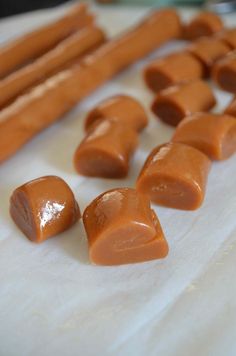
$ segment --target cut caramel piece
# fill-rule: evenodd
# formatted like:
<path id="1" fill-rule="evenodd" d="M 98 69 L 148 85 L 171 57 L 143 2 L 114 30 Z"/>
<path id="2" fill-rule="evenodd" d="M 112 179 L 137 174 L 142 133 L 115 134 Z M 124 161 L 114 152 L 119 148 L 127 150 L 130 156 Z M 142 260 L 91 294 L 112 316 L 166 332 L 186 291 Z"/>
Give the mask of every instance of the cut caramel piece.
<path id="1" fill-rule="evenodd" d="M 138 131 L 142 130 L 147 126 L 148 122 L 148 118 L 146 113 L 144 109 L 140 103 L 135 99 L 129 96 L 125 95 L 117 95 L 105 100 L 95 107 L 88 115 L 85 122 L 85 128 L 86 132 L 96 121 L 103 119 L 112 118 L 117 118 L 123 125 L 128 126 Z"/>
<path id="2" fill-rule="evenodd" d="M 168 245 L 165 239 L 161 226 L 155 213 L 150 207 L 149 198 L 133 189 L 127 188 L 121 189 L 114 189 L 106 192 L 97 197 L 86 209 L 83 215 L 83 220 L 89 243 L 89 254 L 92 262 L 99 265 L 116 265 L 140 262 L 156 259 L 163 258 L 168 254 Z"/>
<path id="3" fill-rule="evenodd" d="M 138 131 L 142 130 L 147 126 L 148 122 L 148 118 L 146 113 L 144 109 L 140 103 L 135 99 L 130 96 L 126 95 L 117 95 L 103 101 L 92 110 L 91 110 L 86 119 L 85 124 L 85 130 L 88 131 L 92 124 L 98 120 L 103 119 L 111 118 L 115 117 L 126 126 L 128 125 L 134 129 Z"/>
<path id="4" fill-rule="evenodd" d="M 201 78 L 204 76 L 204 67 L 201 62 L 188 52 L 177 52 L 166 57 L 157 59 L 151 63 L 147 66 L 144 72 L 144 78 L 147 85 L 153 92 L 157 92 L 170 86 L 175 84 L 179 84 L 184 82 Z"/>
<path id="5" fill-rule="evenodd" d="M 124 177 L 128 174 L 129 166 L 129 161 L 138 143 L 138 134 L 134 129 L 129 126 L 125 127 L 124 124 L 117 119 L 107 119 L 100 122 L 92 127 L 92 128 L 88 133 L 77 149 L 74 156 L 74 161 L 75 167 L 79 174 L 86 176 L 109 178 L 120 178 Z"/>
<path id="6" fill-rule="evenodd" d="M 236 51 L 233 52 L 222 59 L 216 62 L 216 63 L 213 67 L 212 76 L 214 80 L 223 90 L 228 91 L 234 93 L 236 93 Z"/>
<path id="7" fill-rule="evenodd" d="M 179 142 L 189 145 L 198 149 L 204 153 L 210 158 L 214 160 L 223 160 L 229 158 L 236 150 L 236 119 L 227 115 L 221 115 L 205 113 L 199 113 L 184 119 L 177 128 L 173 137 L 172 141 Z"/>
<path id="8" fill-rule="evenodd" d="M 231 50 L 231 48 L 224 42 L 217 38 L 201 38 L 188 47 L 187 50 L 199 60 L 202 62 L 205 67 L 206 75 L 210 75 L 210 72 L 215 62 L 220 59 L 227 55 Z"/>
<path id="9" fill-rule="evenodd" d="M 190 40 L 194 40 L 200 37 L 207 36 L 212 36 L 212 35 L 217 33 L 223 29 L 223 23 L 221 19 L 217 14 L 210 12 L 201 12 L 198 14 L 185 26 L 184 31 L 185 38 Z"/>
<path id="10" fill-rule="evenodd" d="M 204 197 L 208 174 L 211 164 L 211 163 L 207 156 L 195 148 L 179 143 L 169 143 L 157 147 L 150 153 L 138 178 L 136 186 L 138 191 L 148 195 L 151 201 L 159 205 L 184 210 L 195 210 L 202 204 Z"/>
<path id="11" fill-rule="evenodd" d="M 180 85 L 173 86 L 160 92 L 156 97 L 152 105 L 152 110 L 156 116 L 160 118 L 163 121 L 175 127 L 183 118 L 192 114 L 196 112 L 208 111 L 215 106 L 216 101 L 212 90 L 209 85 L 205 82 L 201 80 L 198 80 Z"/>
<path id="12" fill-rule="evenodd" d="M 17 188 L 13 193 L 10 200 L 10 214 L 15 223 L 24 234 L 31 240 L 38 243 L 41 242 L 66 230 L 76 222 L 81 217 L 79 208 L 72 191 L 65 181 L 58 177 L 54 176 L 47 176 L 33 180 Z"/>

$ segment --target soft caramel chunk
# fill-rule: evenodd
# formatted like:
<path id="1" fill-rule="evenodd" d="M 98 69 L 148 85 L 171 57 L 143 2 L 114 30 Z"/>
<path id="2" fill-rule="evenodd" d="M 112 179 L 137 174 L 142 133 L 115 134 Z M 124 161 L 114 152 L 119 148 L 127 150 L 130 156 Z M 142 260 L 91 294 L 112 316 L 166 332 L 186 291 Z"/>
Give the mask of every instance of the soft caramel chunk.
<path id="1" fill-rule="evenodd" d="M 162 58 L 157 59 L 151 63 L 147 66 L 144 72 L 144 78 L 147 85 L 152 91 L 157 92 L 170 86 L 175 84 L 179 84 L 184 82 L 201 78 L 204 76 L 204 67 L 201 62 L 188 52 L 183 51 L 172 54 Z"/>
<path id="2" fill-rule="evenodd" d="M 208 174 L 211 163 L 207 156 L 195 148 L 179 143 L 168 143 L 157 147 L 150 153 L 138 178 L 136 186 L 137 190 L 148 195 L 151 201 L 159 205 L 184 210 L 195 210 L 202 204 L 204 197 Z"/>
<path id="3" fill-rule="evenodd" d="M 217 38 L 201 38 L 188 47 L 187 50 L 199 60 L 202 62 L 205 67 L 205 73 L 208 77 L 210 74 L 210 72 L 215 62 L 220 59 L 227 55 L 231 50 L 227 44 L 219 39 Z"/>
<path id="4" fill-rule="evenodd" d="M 148 123 L 148 118 L 146 112 L 142 106 L 137 100 L 132 97 L 125 95 L 117 95 L 103 101 L 92 110 L 88 115 L 85 122 L 85 128 L 86 132 L 96 121 L 103 119 L 111 118 L 116 117 L 123 125 L 128 126 L 138 131 L 140 131 L 146 127 Z"/>
<path id="5" fill-rule="evenodd" d="M 173 86 L 160 92 L 156 97 L 152 105 L 152 110 L 156 116 L 160 118 L 163 121 L 175 127 L 183 118 L 192 114 L 196 112 L 208 111 L 215 106 L 216 101 L 212 90 L 209 85 L 205 82 L 201 80 L 196 80 L 198 81 L 194 81 L 180 85 Z"/>
<path id="6" fill-rule="evenodd" d="M 74 161 L 75 167 L 79 174 L 86 176 L 109 178 L 120 178 L 124 177 L 128 174 L 129 166 L 129 161 L 138 143 L 138 134 L 134 129 L 129 126 L 125 127 L 124 124 L 117 119 L 108 119 L 100 122 L 92 127 L 77 149 L 74 156 Z"/>
<path id="7" fill-rule="evenodd" d="M 210 12 L 201 12 L 198 14 L 185 26 L 184 31 L 184 36 L 185 38 L 190 40 L 194 40 L 200 37 L 206 36 L 210 36 L 217 33 L 223 29 L 223 23 L 221 19 L 217 14 Z"/>
<path id="8" fill-rule="evenodd" d="M 65 181 L 58 177 L 54 176 L 46 176 L 31 181 L 17 188 L 13 193 L 10 200 L 10 214 L 15 223 L 24 234 L 31 240 L 38 243 L 41 242 L 66 230 L 76 222 L 81 217 L 79 208 L 72 191 Z"/>
<path id="9" fill-rule="evenodd" d="M 230 103 L 226 108 L 224 112 L 225 114 L 230 115 L 234 117 L 236 117 L 236 97 L 234 97 Z"/>
<path id="10" fill-rule="evenodd" d="M 212 76 L 213 80 L 224 90 L 229 92 L 236 93 L 236 51 L 233 52 L 222 59 L 216 62 L 214 66 L 213 65 Z"/>
<path id="11" fill-rule="evenodd" d="M 179 125 L 176 130 L 172 140 L 174 142 L 180 142 L 189 145 L 198 149 L 204 153 L 210 158 L 214 160 L 224 160 L 231 156 L 236 150 L 236 119 L 227 115 L 221 115 L 205 113 L 198 113 L 183 120 Z"/>
<path id="12" fill-rule="evenodd" d="M 116 265 L 140 262 L 156 259 L 163 258 L 168 254 L 168 245 L 163 234 L 161 226 L 155 213 L 150 207 L 149 198 L 133 189 L 126 188 L 114 189 L 106 192 L 97 197 L 86 209 L 83 215 L 83 220 L 89 243 L 89 252 L 91 261 L 96 264 L 101 265 Z"/>
<path id="13" fill-rule="evenodd" d="M 224 31 L 220 33 L 218 37 L 227 44 L 230 48 L 235 49 L 236 49 L 236 28 L 230 28 L 232 29 L 227 29 Z"/>

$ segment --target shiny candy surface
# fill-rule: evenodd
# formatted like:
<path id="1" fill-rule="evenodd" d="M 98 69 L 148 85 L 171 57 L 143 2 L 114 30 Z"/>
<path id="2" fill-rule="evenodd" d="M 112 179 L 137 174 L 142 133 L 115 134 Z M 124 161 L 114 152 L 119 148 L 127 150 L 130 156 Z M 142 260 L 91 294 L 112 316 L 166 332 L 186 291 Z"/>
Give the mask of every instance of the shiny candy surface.
<path id="1" fill-rule="evenodd" d="M 115 189 L 106 192 L 97 197 L 86 209 L 83 215 L 83 219 L 89 243 L 89 252 L 91 261 L 96 264 L 103 265 L 115 265 L 139 262 L 160 258 L 164 258 L 168 252 L 168 245 L 157 217 L 153 210 L 151 210 L 149 199 L 144 195 L 133 189 L 127 188 Z"/>
<path id="2" fill-rule="evenodd" d="M 16 224 L 27 237 L 34 242 L 41 242 L 48 238 L 58 234 L 69 228 L 72 225 L 80 218 L 80 211 L 78 205 L 70 188 L 61 178 L 54 176 L 46 176 L 29 182 L 17 188 L 12 194 L 10 202 L 10 212 L 13 219 Z"/>
<path id="3" fill-rule="evenodd" d="M 196 210 L 202 203 L 204 198 L 207 179 L 209 171 L 211 165 L 210 161 L 206 155 L 196 149 L 186 145 L 178 143 L 168 143 L 157 147 L 150 153 L 143 167 L 137 180 L 136 187 L 138 191 L 148 195 L 151 201 L 159 205 L 184 210 Z"/>
<path id="4" fill-rule="evenodd" d="M 206 113 L 198 113 L 183 120 L 177 128 L 172 139 L 173 142 L 180 142 L 189 145 L 198 149 L 207 155 L 210 159 L 217 160 L 223 160 L 229 158 L 236 150 L 236 120 L 234 117 L 227 115 L 212 114 Z"/>

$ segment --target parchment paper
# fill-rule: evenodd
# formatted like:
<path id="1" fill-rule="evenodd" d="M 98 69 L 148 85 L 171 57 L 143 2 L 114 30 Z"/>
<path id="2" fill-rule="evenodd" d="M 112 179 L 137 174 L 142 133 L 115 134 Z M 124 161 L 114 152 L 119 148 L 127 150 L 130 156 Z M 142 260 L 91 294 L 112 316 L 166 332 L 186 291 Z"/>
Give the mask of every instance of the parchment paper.
<path id="1" fill-rule="evenodd" d="M 58 175 L 67 181 L 75 193 L 82 211 L 99 193 L 114 187 L 132 186 L 148 152 L 155 146 L 170 139 L 173 129 L 157 121 L 149 110 L 153 95 L 146 89 L 142 79 L 142 68 L 150 59 L 182 47 L 184 43 L 173 43 L 162 48 L 144 61 L 139 63 L 96 92 L 62 120 L 36 138 L 11 159 L 0 167 L 0 356 L 7 356 L 81 356 L 132 355 L 137 356 L 176 355 L 180 356 L 211 355 L 236 355 L 236 287 L 235 276 L 236 254 L 236 156 L 222 163 L 214 163 L 209 179 L 205 202 L 201 208 L 194 212 L 185 212 L 153 206 L 159 217 L 170 246 L 170 254 L 163 260 L 117 267 L 99 267 L 89 264 L 86 238 L 81 222 L 63 234 L 38 246 L 28 241 L 12 222 L 8 214 L 9 197 L 14 188 L 31 179 L 48 174 Z M 139 99 L 148 110 L 150 125 L 140 137 L 140 147 L 135 155 L 128 178 L 124 180 L 86 179 L 77 175 L 72 165 L 72 156 L 83 135 L 83 121 L 87 111 L 102 99 L 116 93 L 127 93 Z M 2 43 L 15 36 L 50 20 L 62 13 L 68 5 L 57 9 L 41 11 L 0 21 L 0 39 Z M 147 8 L 116 7 L 95 8 L 100 22 L 111 36 L 128 27 L 147 12 Z M 216 90 L 219 101 L 218 112 L 228 103 L 232 96 Z M 225 18 L 229 26 L 235 23 L 235 14 Z M 183 9 L 181 14 L 186 18 L 190 17 L 190 12 Z"/>

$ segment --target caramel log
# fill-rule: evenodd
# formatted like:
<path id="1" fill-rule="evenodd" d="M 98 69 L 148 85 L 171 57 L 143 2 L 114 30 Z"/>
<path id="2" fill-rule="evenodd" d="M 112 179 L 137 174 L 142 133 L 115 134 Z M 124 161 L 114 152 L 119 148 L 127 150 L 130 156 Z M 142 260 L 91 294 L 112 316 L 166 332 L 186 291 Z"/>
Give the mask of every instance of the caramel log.
<path id="1" fill-rule="evenodd" d="M 85 138 L 81 143 L 77 149 L 74 156 L 74 161 L 75 167 L 79 174 L 86 176 L 109 178 L 120 178 L 124 177 L 128 174 L 130 158 L 138 144 L 138 135 L 136 131 L 129 127 L 125 127 L 123 123 L 116 119 L 112 119 L 108 120 L 104 120 L 100 122 L 91 129 Z"/>
<path id="2" fill-rule="evenodd" d="M 236 152 L 236 121 L 234 117 L 227 115 L 221 115 L 205 113 L 198 113 L 183 120 L 178 126 L 173 137 L 172 141 L 183 143 L 196 148 L 203 152 L 212 160 L 223 160 L 228 158 Z"/>
<path id="3" fill-rule="evenodd" d="M 218 37 L 223 41 L 232 49 L 236 49 L 236 28 L 231 28 L 233 29 L 228 29 L 219 34 L 219 36 Z"/>
<path id="4" fill-rule="evenodd" d="M 224 42 L 219 39 L 215 38 L 203 38 L 196 41 L 186 49 L 199 60 L 202 62 L 205 67 L 205 72 L 206 76 L 209 76 L 212 67 L 215 62 L 228 54 L 231 50 Z"/>
<path id="5" fill-rule="evenodd" d="M 24 234 L 31 240 L 38 243 L 41 242 L 66 230 L 76 222 L 81 217 L 79 208 L 72 191 L 65 181 L 58 177 L 54 176 L 47 176 L 33 180 L 17 188 L 13 193 L 10 200 L 10 214 L 15 223 Z"/>
<path id="6" fill-rule="evenodd" d="M 8 102 L 39 81 L 57 72 L 64 66 L 73 59 L 77 59 L 84 54 L 104 42 L 105 36 L 102 30 L 94 26 L 90 26 L 77 32 L 58 44 L 57 46 L 34 62 L 20 69 L 4 79 L 0 83 L 0 107 L 7 104 Z"/>
<path id="7" fill-rule="evenodd" d="M 114 117 L 118 119 L 125 127 L 128 126 L 132 127 L 135 131 L 140 131 L 146 127 L 148 123 L 148 118 L 146 112 L 142 106 L 137 100 L 132 97 L 125 95 L 117 95 L 104 100 L 93 109 L 91 110 L 86 119 L 85 124 L 85 130 L 88 131 L 91 127 L 94 124 L 102 119 L 105 119 Z"/>
<path id="8" fill-rule="evenodd" d="M 163 258 L 168 254 L 168 245 L 165 239 L 161 226 L 157 217 L 153 210 L 151 210 L 149 199 L 144 195 L 130 188 L 125 188 L 121 189 L 114 189 L 106 192 L 97 197 L 86 209 L 83 215 L 83 220 L 88 239 L 89 247 L 89 254 L 92 262 L 99 265 L 116 265 L 140 262 L 156 259 Z"/>
<path id="9" fill-rule="evenodd" d="M 167 143 L 156 148 L 150 153 L 138 178 L 136 186 L 137 190 L 148 195 L 151 201 L 159 205 L 184 210 L 194 210 L 200 207 L 204 198 L 208 174 L 211 164 L 211 162 L 205 154 L 194 148 L 180 143 Z"/>
<path id="10" fill-rule="evenodd" d="M 216 62 L 214 66 L 213 67 L 212 73 L 212 77 L 217 84 L 224 90 L 229 92 L 236 93 L 236 51 L 235 51 L 230 54 L 224 58 Z"/>
<path id="11" fill-rule="evenodd" d="M 59 73 L 33 89 L 30 93 L 24 95 L 17 100 L 0 113 L 0 163 L 12 155 L 21 147 L 41 131 L 59 119 L 75 105 L 98 87 L 118 73 L 139 59 L 143 57 L 167 41 L 180 36 L 181 28 L 178 16 L 174 10 L 162 10 L 154 12 L 150 15 L 140 24 L 133 29 L 113 40 L 103 45 L 91 55 L 86 56 L 86 59 L 82 60 L 80 65 L 66 70 Z"/>
<path id="12" fill-rule="evenodd" d="M 233 99 L 227 107 L 224 112 L 226 115 L 230 115 L 236 117 L 236 98 L 234 97 Z"/>
<path id="13" fill-rule="evenodd" d="M 60 19 L 50 24 L 46 25 L 11 42 L 0 49 L 0 78 L 6 75 L 33 59 L 43 54 L 72 33 L 86 26 L 92 22 L 92 17 L 86 14 L 87 8 L 86 4 L 79 4 L 72 9 Z"/>
<path id="14" fill-rule="evenodd" d="M 219 32 L 223 29 L 223 23 L 221 19 L 217 14 L 210 12 L 201 12 L 190 21 L 184 28 L 184 37 L 189 40 L 194 40 L 200 37 L 207 36 L 211 36 Z"/>
<path id="15" fill-rule="evenodd" d="M 156 97 L 152 105 L 152 110 L 156 116 L 160 118 L 163 121 L 175 127 L 183 118 L 192 114 L 196 112 L 207 111 L 211 109 L 216 103 L 216 101 L 212 90 L 209 85 L 205 82 L 201 80 L 198 80 L 168 88 L 160 92 Z"/>
<path id="16" fill-rule="evenodd" d="M 144 78 L 147 85 L 153 92 L 157 92 L 168 87 L 172 85 L 177 84 L 188 81 L 198 79 L 203 77 L 205 72 L 202 63 L 188 52 L 178 52 L 163 58 L 157 59 L 147 66 L 144 72 Z"/>

